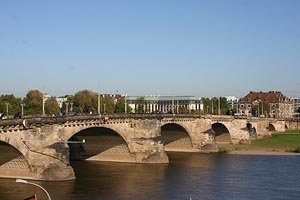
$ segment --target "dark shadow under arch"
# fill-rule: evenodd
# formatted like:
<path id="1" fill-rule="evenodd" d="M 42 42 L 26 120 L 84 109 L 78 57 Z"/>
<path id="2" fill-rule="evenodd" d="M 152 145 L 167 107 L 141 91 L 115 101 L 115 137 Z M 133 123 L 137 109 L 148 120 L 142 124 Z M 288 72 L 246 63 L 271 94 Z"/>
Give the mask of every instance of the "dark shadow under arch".
<path id="1" fill-rule="evenodd" d="M 12 160 L 21 156 L 23 156 L 24 157 L 21 152 L 16 149 L 16 148 L 9 144 L 5 142 L 1 141 L 0 142 L 0 166 L 1 166 L 6 163 Z"/>
<path id="2" fill-rule="evenodd" d="M 270 132 L 276 132 L 276 130 L 273 124 L 269 123 L 269 127 L 268 128 Z"/>
<path id="3" fill-rule="evenodd" d="M 254 139 L 257 138 L 257 134 L 256 129 L 252 124 L 248 122 L 246 125 L 247 129 L 248 130 L 250 139 Z"/>
<path id="4" fill-rule="evenodd" d="M 69 139 L 70 160 L 87 160 L 104 161 L 127 162 L 132 162 L 132 158 L 127 144 L 123 138 L 115 131 L 111 129 L 103 127 L 94 127 L 92 128 L 88 128 L 78 132 Z M 82 143 L 83 140 L 85 140 L 85 143 Z"/>
<path id="5" fill-rule="evenodd" d="M 26 178 L 33 177 L 32 170 L 26 158 L 25 157 L 20 151 L 10 144 L 6 143 L 7 142 L 0 141 L 0 177 L 7 178 Z"/>
<path id="6" fill-rule="evenodd" d="M 231 139 L 229 131 L 224 124 L 218 122 L 213 124 L 212 125 L 212 129 L 214 130 L 215 134 L 215 142 L 218 143 L 231 143 Z"/>
<path id="7" fill-rule="evenodd" d="M 168 123 L 170 124 L 166 124 L 161 127 L 161 134 L 163 142 L 165 147 L 165 151 L 191 151 L 192 147 L 192 142 L 190 136 L 184 127 L 181 126 L 175 123 Z"/>

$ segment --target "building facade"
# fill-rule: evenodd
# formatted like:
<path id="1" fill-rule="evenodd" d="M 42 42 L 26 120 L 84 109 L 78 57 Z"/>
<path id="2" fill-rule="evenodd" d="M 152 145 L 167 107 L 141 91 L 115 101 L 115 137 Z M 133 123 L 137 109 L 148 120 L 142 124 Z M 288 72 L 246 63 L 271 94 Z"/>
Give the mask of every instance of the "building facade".
<path id="1" fill-rule="evenodd" d="M 235 114 L 238 110 L 238 104 L 239 98 L 235 96 L 227 96 L 224 98 L 226 98 L 228 105 L 228 106 L 230 110 L 235 112 Z"/>
<path id="2" fill-rule="evenodd" d="M 132 112 L 135 113 L 177 113 L 188 112 L 190 113 L 194 111 L 202 111 L 203 109 L 203 105 L 200 99 L 197 98 L 193 96 L 127 96 L 126 99 L 126 103 L 132 108 Z"/>
<path id="3" fill-rule="evenodd" d="M 293 98 L 293 103 L 294 117 L 299 117 L 300 115 L 300 98 Z"/>
<path id="4" fill-rule="evenodd" d="M 272 91 L 268 92 L 251 92 L 239 100 L 238 106 L 239 108 L 239 114 L 243 115 L 259 117 L 285 118 L 292 118 L 294 112 L 292 99 L 289 98 L 283 95 L 281 92 L 277 91 Z"/>

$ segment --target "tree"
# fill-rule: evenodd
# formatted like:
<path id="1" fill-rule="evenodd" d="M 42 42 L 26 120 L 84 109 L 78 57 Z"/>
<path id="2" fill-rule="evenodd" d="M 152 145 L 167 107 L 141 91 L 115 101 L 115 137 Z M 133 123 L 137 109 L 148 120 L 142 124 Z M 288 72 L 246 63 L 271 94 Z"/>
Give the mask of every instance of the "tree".
<path id="1" fill-rule="evenodd" d="M 55 97 L 50 97 L 45 103 L 45 113 L 48 114 L 55 114 L 60 112 L 60 108 L 57 101 Z"/>
<path id="2" fill-rule="evenodd" d="M 24 114 L 29 115 L 42 114 L 43 100 L 43 93 L 38 90 L 32 90 L 30 91 L 29 91 L 23 101 L 25 103 L 24 110 Z"/>
<path id="3" fill-rule="evenodd" d="M 10 95 L 1 95 L 0 98 L 0 113 L 7 114 L 6 112 L 7 110 L 7 105 L 8 107 L 8 115 L 13 115 L 21 110 L 20 104 L 22 103 L 22 99 L 21 98 L 17 98 L 12 94 Z"/>
<path id="4" fill-rule="evenodd" d="M 68 99 L 68 102 L 72 102 L 73 100 L 73 110 L 76 112 L 83 112 L 87 113 L 89 112 L 93 112 L 93 113 L 97 111 L 97 107 L 98 99 L 97 94 L 91 91 L 87 90 L 84 90 L 77 92 L 72 98 Z"/>
<path id="5" fill-rule="evenodd" d="M 121 99 L 118 99 L 116 104 L 115 107 L 115 113 L 124 113 L 125 111 L 125 99 L 123 98 L 119 98 Z"/>
<path id="6" fill-rule="evenodd" d="M 221 114 L 223 114 L 223 115 L 229 112 L 229 107 L 226 97 L 220 97 L 220 104 Z"/>
<path id="7" fill-rule="evenodd" d="M 144 97 L 140 97 L 138 98 L 137 98 L 136 102 L 137 106 L 136 111 L 138 113 L 143 113 L 146 111 L 144 110 L 145 98 Z"/>
<path id="8" fill-rule="evenodd" d="M 115 113 L 125 113 L 125 98 L 119 98 L 117 101 L 116 105 L 115 106 Z M 131 113 L 132 112 L 132 108 L 127 104 L 126 105 L 127 109 L 127 113 Z"/>
<path id="9" fill-rule="evenodd" d="M 102 99 L 101 97 L 101 110 L 106 113 L 114 113 L 115 109 L 115 102 L 113 97 L 109 95 L 105 95 Z"/>
<path id="10" fill-rule="evenodd" d="M 226 97 L 215 97 L 211 98 L 203 98 L 201 99 L 203 103 L 204 109 L 204 113 L 209 114 L 207 113 L 214 114 L 218 114 L 219 104 L 220 102 L 220 109 L 221 113 L 220 114 L 225 114 L 228 113 L 229 108 L 228 103 Z"/>
<path id="11" fill-rule="evenodd" d="M 212 99 L 208 98 L 202 97 L 204 98 L 201 98 L 202 103 L 203 101 L 203 107 L 205 115 L 206 114 L 211 113 L 211 107 L 212 103 L 211 105 L 211 100 Z"/>

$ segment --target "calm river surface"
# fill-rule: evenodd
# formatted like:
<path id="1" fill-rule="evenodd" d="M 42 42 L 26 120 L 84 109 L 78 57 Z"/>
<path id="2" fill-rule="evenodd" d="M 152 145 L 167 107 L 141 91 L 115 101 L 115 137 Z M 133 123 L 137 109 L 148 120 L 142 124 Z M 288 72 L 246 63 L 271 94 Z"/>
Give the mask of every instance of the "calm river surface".
<path id="1" fill-rule="evenodd" d="M 191 199 L 196 200 L 259 200 L 276 199 L 280 200 L 287 199 L 293 200 L 300 199 L 300 156 L 256 156 L 234 155 L 205 154 L 189 153 L 169 153 L 170 163 L 165 165 L 157 164 L 139 164 L 117 163 L 93 162 L 73 162 L 72 165 L 76 173 L 77 179 L 73 181 L 55 182 L 44 182 L 34 181 L 47 189 L 53 200 L 77 200 L 81 199 L 96 200 L 189 200 Z M 23 199 L 37 192 L 39 200 L 47 198 L 39 189 L 31 185 L 16 183 L 14 179 L 0 179 L 0 195 L 1 199 Z"/>

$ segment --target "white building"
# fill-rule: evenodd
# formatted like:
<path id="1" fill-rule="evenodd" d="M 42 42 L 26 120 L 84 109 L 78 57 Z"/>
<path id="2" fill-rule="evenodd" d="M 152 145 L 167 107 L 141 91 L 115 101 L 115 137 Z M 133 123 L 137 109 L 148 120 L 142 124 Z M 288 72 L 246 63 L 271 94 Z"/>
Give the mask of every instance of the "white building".
<path id="1" fill-rule="evenodd" d="M 292 98 L 293 103 L 294 117 L 299 117 L 300 113 L 300 98 Z"/>
<path id="2" fill-rule="evenodd" d="M 203 105 L 200 98 L 196 98 L 193 96 L 127 96 L 126 99 L 126 103 L 132 108 L 132 112 L 137 113 L 179 113 L 184 111 L 188 111 L 190 113 L 193 111 L 202 111 L 203 109 Z"/>
<path id="3" fill-rule="evenodd" d="M 238 104 L 239 98 L 235 96 L 227 96 L 225 97 L 228 103 L 229 107 L 230 108 L 232 109 L 230 110 L 235 110 L 237 111 Z"/>

